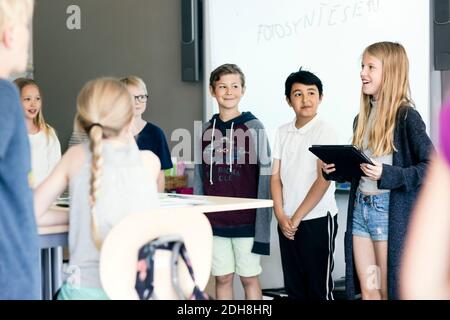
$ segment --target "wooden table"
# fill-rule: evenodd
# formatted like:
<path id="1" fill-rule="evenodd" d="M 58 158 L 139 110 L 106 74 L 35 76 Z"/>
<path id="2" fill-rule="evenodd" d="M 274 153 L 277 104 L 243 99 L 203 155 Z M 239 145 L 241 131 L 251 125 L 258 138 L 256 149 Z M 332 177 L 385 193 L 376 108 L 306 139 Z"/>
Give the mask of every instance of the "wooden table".
<path id="1" fill-rule="evenodd" d="M 42 299 L 47 300 L 52 299 L 53 296 L 60 287 L 62 283 L 62 248 L 68 246 L 68 225 L 59 225 L 61 226 L 41 227 L 38 228 L 39 239 L 41 251 L 42 294 Z M 160 194 L 161 202 L 161 207 L 169 207 L 172 205 L 179 207 L 191 207 L 187 202 L 192 201 L 195 207 L 206 213 L 210 212 L 227 211 L 271 207 L 273 206 L 273 201 L 269 200 L 227 197 L 187 195 L 169 194 Z M 61 214 L 69 214 L 69 208 L 56 207 L 56 210 L 61 211 Z M 171 205 L 164 204 L 166 199 L 170 199 Z"/>
<path id="2" fill-rule="evenodd" d="M 184 200 L 188 201 L 190 200 L 197 201 L 200 203 L 194 206 L 199 209 L 205 213 L 223 211 L 228 211 L 248 209 L 271 207 L 273 206 L 273 200 L 257 199 L 230 197 L 208 196 L 189 195 L 179 194 L 174 194 L 164 193 L 160 194 L 161 206 L 165 207 L 164 203 L 164 199 L 168 197 L 175 201 L 180 198 L 180 206 L 183 206 Z"/>

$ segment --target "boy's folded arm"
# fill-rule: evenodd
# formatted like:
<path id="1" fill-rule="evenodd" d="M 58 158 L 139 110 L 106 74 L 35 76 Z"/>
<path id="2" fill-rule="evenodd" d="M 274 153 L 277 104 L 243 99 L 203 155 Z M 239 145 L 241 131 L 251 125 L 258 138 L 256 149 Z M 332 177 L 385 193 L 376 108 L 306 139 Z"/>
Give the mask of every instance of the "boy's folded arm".
<path id="1" fill-rule="evenodd" d="M 298 225 L 303 218 L 318 204 L 327 191 L 329 187 L 331 182 L 325 179 L 320 175 L 320 171 L 322 171 L 321 167 L 318 161 L 317 171 L 318 169 L 318 176 L 317 178 L 310 188 L 306 196 L 300 205 L 297 209 L 292 218 L 295 225 Z"/>

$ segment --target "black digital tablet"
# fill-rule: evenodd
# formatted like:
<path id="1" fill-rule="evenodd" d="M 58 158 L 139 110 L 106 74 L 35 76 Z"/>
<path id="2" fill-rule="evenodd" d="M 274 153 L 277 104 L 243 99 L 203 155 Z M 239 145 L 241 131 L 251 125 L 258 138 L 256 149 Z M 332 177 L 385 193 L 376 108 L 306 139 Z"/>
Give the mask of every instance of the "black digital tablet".
<path id="1" fill-rule="evenodd" d="M 354 145 L 313 145 L 308 149 L 325 163 L 330 164 L 335 163 L 336 172 L 333 175 L 337 176 L 341 180 L 349 181 L 352 177 L 358 177 L 364 175 L 359 165 L 363 163 L 373 164 L 369 157 Z"/>

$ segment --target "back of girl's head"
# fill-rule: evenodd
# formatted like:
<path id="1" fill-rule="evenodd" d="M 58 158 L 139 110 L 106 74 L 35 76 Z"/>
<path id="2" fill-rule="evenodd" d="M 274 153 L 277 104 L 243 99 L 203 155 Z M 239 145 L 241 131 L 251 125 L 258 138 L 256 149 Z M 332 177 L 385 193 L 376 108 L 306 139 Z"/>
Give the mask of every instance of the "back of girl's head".
<path id="1" fill-rule="evenodd" d="M 390 42 L 378 42 L 367 47 L 364 51 L 363 56 L 368 55 L 372 56 L 378 59 L 382 62 L 382 81 L 380 91 L 380 95 L 385 95 L 389 96 L 394 100 L 409 100 L 409 62 L 405 48 L 400 43 Z"/>
<path id="2" fill-rule="evenodd" d="M 103 160 L 102 155 L 102 149 L 103 145 L 102 138 L 111 138 L 119 136 L 125 127 L 131 123 L 133 115 L 133 109 L 131 96 L 124 84 L 118 80 L 111 78 L 100 78 L 88 82 L 82 89 L 77 98 L 77 112 L 76 119 L 77 127 L 85 131 L 88 135 L 90 139 L 90 148 L 92 155 L 90 187 L 91 225 L 93 240 L 99 249 L 101 245 L 101 239 L 99 235 L 96 210 L 96 202 L 99 194 Z"/>
<path id="3" fill-rule="evenodd" d="M 102 138 L 108 138 L 118 136 L 124 127 L 130 123 L 133 115 L 132 102 L 130 95 L 124 84 L 117 80 L 112 78 L 100 78 L 87 82 L 79 94 L 77 100 L 77 114 L 76 116 L 77 126 L 90 135 L 95 126 L 91 126 L 94 124 L 102 128 Z"/>
<path id="4" fill-rule="evenodd" d="M 126 86 L 132 86 L 140 88 L 146 92 L 146 93 L 148 92 L 147 89 L 145 82 L 139 77 L 133 75 L 129 75 L 119 80 Z"/>
<path id="5" fill-rule="evenodd" d="M 231 74 L 235 74 L 239 75 L 241 81 L 241 85 L 244 89 L 245 85 L 245 76 L 241 69 L 235 64 L 223 64 L 212 71 L 210 75 L 210 79 L 209 83 L 211 87 L 215 88 L 215 85 L 217 81 L 222 77 L 220 76 Z"/>
<path id="6" fill-rule="evenodd" d="M 321 81 L 314 73 L 304 70 L 303 71 L 301 67 L 298 71 L 290 74 L 286 80 L 285 83 L 285 95 L 289 100 L 293 84 L 298 83 L 300 83 L 306 85 L 315 85 L 319 91 L 319 95 L 322 96 L 323 92 L 323 86 Z"/>

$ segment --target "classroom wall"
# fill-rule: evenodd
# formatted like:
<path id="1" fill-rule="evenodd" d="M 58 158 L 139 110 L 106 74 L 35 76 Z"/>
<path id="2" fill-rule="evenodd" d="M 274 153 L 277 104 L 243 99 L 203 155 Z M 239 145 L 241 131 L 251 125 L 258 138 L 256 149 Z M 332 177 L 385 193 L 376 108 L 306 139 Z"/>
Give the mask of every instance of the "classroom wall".
<path id="1" fill-rule="evenodd" d="M 141 76 L 148 83 L 150 94 L 149 106 L 143 118 L 159 125 L 165 132 L 171 148 L 176 145 L 178 141 L 170 142 L 171 134 L 175 129 L 184 128 L 193 134 L 193 120 L 201 120 L 203 116 L 202 82 L 196 83 L 182 82 L 180 73 L 181 5 L 180 1 L 149 0 L 97 0 L 93 1 L 85 0 L 37 0 L 33 28 L 33 43 L 34 76 L 42 87 L 44 96 L 44 112 L 49 123 L 56 128 L 64 151 L 72 129 L 77 94 L 87 80 L 103 75 L 120 76 L 131 73 Z M 441 101 L 450 87 L 450 71 L 440 72 L 432 72 L 431 86 L 431 134 L 434 140 L 436 134 L 434 127 Z M 71 15 L 65 12 L 72 3 L 81 8 L 81 30 L 68 30 L 66 23 Z"/>
<path id="2" fill-rule="evenodd" d="M 34 76 L 42 88 L 44 99 L 44 113 L 47 121 L 56 128 L 64 151 L 72 130 L 78 92 L 87 80 L 104 75 L 120 77 L 129 74 L 135 74 L 143 78 L 149 88 L 150 100 L 144 118 L 157 124 L 163 129 L 171 147 L 176 144 L 169 141 L 172 131 L 178 128 L 185 128 L 193 132 L 193 121 L 202 119 L 202 83 L 181 82 L 180 42 L 181 38 L 181 1 L 153 0 L 57 0 L 37 0 L 33 25 L 34 45 Z M 65 10 L 71 5 L 78 5 L 81 10 L 81 30 L 68 30 L 66 23 L 71 14 L 67 14 Z"/>
<path id="3" fill-rule="evenodd" d="M 181 30 L 180 19 L 181 1 L 160 0 L 37 0 L 33 26 L 34 48 L 34 75 L 42 88 L 44 96 L 44 110 L 47 121 L 56 128 L 64 151 L 72 129 L 76 95 L 87 80 L 103 75 L 122 76 L 129 73 L 137 74 L 144 79 L 149 87 L 150 97 L 149 108 L 144 115 L 145 119 L 157 123 L 165 132 L 172 148 L 177 142 L 170 142 L 170 135 L 174 129 L 185 128 L 193 133 L 193 121 L 202 119 L 202 84 L 181 82 L 180 49 Z M 263 288 L 282 286 L 282 278 L 275 219 L 272 224 L 272 256 L 263 258 L 264 270 L 260 280 Z M 348 198 L 346 194 L 338 194 L 337 199 L 339 210 L 339 232 L 336 241 L 335 264 L 334 277 L 339 278 L 344 274 L 343 239 Z M 437 111 L 441 103 L 441 98 L 450 88 L 450 71 L 436 72 L 430 65 L 431 81 L 430 101 L 432 109 Z M 68 30 L 66 26 L 67 15 L 66 10 L 71 3 L 81 7 L 81 30 Z M 242 286 L 236 284 L 236 297 L 243 298 Z M 432 130 L 436 123 L 432 118 Z"/>

